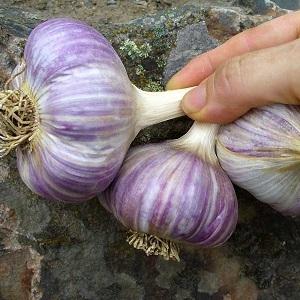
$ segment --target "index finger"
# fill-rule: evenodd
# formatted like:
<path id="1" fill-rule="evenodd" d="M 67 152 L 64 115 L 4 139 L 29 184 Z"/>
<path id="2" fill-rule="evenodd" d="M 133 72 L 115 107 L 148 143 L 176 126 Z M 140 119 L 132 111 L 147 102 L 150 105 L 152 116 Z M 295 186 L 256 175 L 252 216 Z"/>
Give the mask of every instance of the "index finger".
<path id="1" fill-rule="evenodd" d="M 198 85 L 203 80 L 215 71 L 217 67 L 228 59 L 249 52 L 261 49 L 277 46 L 297 39 L 300 35 L 300 10 L 274 19 L 258 26 L 247 30 L 236 35 L 220 46 L 194 58 L 181 70 L 173 76 L 167 85 L 167 89 L 175 89 Z"/>

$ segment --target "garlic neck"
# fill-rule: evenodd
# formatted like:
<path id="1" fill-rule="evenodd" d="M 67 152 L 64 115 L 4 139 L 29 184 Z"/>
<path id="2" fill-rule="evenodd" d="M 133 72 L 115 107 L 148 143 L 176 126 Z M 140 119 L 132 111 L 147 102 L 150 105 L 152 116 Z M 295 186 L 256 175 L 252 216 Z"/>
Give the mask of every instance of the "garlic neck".
<path id="1" fill-rule="evenodd" d="M 134 91 L 137 102 L 137 111 L 136 132 L 137 132 L 146 127 L 155 124 L 184 115 L 184 114 L 181 108 L 181 101 L 183 97 L 191 88 L 159 92 L 149 92 L 143 91 L 134 86 L 133 87 Z"/>
<path id="2" fill-rule="evenodd" d="M 215 165 L 218 164 L 218 159 L 216 155 L 215 149 L 216 141 L 216 137 L 220 126 L 218 124 L 214 124 L 194 122 L 194 123 L 190 129 L 185 135 L 171 143 L 173 143 L 173 146 L 192 152 L 196 154 L 203 159 L 208 162 Z"/>

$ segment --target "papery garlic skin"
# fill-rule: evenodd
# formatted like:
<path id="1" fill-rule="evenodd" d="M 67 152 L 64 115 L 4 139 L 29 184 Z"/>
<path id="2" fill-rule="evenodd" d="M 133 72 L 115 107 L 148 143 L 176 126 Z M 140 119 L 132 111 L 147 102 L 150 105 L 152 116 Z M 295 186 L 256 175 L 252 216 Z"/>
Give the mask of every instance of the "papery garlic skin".
<path id="1" fill-rule="evenodd" d="M 23 92 L 31 97 L 36 104 L 39 118 L 39 129 L 32 142 L 32 151 L 17 149 L 18 168 L 23 181 L 35 192 L 47 198 L 57 200 L 69 202 L 79 202 L 92 198 L 98 192 L 104 190 L 114 177 L 120 166 L 130 143 L 134 135 L 134 131 L 136 103 L 133 96 L 133 89 L 122 63 L 115 51 L 102 35 L 92 28 L 82 22 L 71 19 L 61 18 L 45 22 L 35 28 L 31 33 L 26 44 L 24 55 L 26 66 L 24 73 L 17 77 L 13 83 L 14 88 L 20 88 Z M 15 73 L 22 67 L 18 66 Z"/>
<path id="2" fill-rule="evenodd" d="M 97 31 L 83 22 L 65 18 L 60 18 L 47 21 L 37 26 L 31 33 L 26 44 L 24 53 L 25 71 L 16 76 L 24 67 L 24 63 L 18 65 L 13 73 L 14 79 L 11 87 L 27 97 L 36 109 L 34 128 L 36 128 L 31 136 L 24 141 L 17 136 L 23 144 L 11 148 L 9 143 L 0 143 L 0 155 L 5 156 L 11 149 L 16 147 L 19 171 L 23 180 L 32 191 L 48 199 L 76 203 L 88 200 L 104 190 L 111 183 L 118 171 L 130 144 L 138 132 L 144 127 L 183 115 L 180 103 L 183 96 L 189 89 L 154 93 L 142 91 L 133 86 L 129 80 L 125 69 L 118 55 L 106 39 Z M 5 90 L 1 101 L 6 101 L 4 97 L 12 91 Z M 0 134 L 5 137 L 11 128 Z M 2 105 L 5 114 L 9 111 Z M 21 106 L 17 102 L 16 112 Z"/>
<path id="3" fill-rule="evenodd" d="M 278 104 L 252 110 L 244 116 L 233 123 L 222 127 L 219 132 L 217 146 L 217 154 L 221 165 L 234 183 L 250 192 L 258 199 L 272 206 L 273 208 L 286 215 L 300 215 L 300 209 L 300 110 L 299 106 L 283 105 Z"/>
<path id="4" fill-rule="evenodd" d="M 139 146 L 129 151 L 122 167 L 115 180 L 99 199 L 102 204 L 126 227 L 137 232 L 146 233 L 174 241 L 179 241 L 199 246 L 217 246 L 225 242 L 233 232 L 237 221 L 237 204 L 235 192 L 229 179 L 218 164 L 210 164 L 193 152 L 183 148 L 183 139 L 189 139 L 189 134 L 183 138 L 177 140 L 178 144 L 174 141 L 158 144 Z"/>

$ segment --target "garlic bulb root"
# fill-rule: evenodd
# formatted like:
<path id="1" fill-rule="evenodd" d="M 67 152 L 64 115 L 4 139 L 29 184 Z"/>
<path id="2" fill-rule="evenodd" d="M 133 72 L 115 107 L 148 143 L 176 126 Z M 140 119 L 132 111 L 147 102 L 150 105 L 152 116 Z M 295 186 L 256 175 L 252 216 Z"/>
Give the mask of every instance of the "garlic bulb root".
<path id="1" fill-rule="evenodd" d="M 0 120 L 1 124 L 0 129 L 0 157 L 7 155 L 12 150 L 21 145 L 30 149 L 32 146 L 32 141 L 37 131 L 38 125 L 39 124 L 35 102 L 21 90 L 11 90 L 7 89 L 0 92 Z"/>
<path id="2" fill-rule="evenodd" d="M 179 248 L 177 244 L 167 239 L 160 238 L 156 236 L 145 233 L 140 233 L 133 231 L 129 231 L 129 236 L 126 241 L 132 246 L 137 249 L 142 250 L 146 253 L 147 256 L 153 255 L 157 255 L 161 256 L 166 260 L 173 260 L 180 261 L 179 254 Z"/>

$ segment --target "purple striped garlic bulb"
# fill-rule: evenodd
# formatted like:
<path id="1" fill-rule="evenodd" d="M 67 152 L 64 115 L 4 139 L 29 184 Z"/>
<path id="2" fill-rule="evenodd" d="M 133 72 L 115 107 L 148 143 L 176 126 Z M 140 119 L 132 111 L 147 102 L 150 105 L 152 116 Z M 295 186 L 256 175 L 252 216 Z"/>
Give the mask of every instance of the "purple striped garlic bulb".
<path id="1" fill-rule="evenodd" d="M 32 191 L 46 198 L 66 202 L 81 202 L 89 199 L 105 189 L 112 181 L 120 167 L 130 144 L 140 129 L 149 125 L 182 115 L 180 101 L 186 90 L 155 93 L 143 92 L 131 84 L 121 61 L 114 49 L 100 33 L 86 24 L 72 19 L 60 18 L 47 21 L 39 25 L 31 32 L 25 47 L 23 63 L 16 67 L 11 80 L 11 89 L 6 89 L 0 93 L 0 120 L 2 125 L 0 129 L 0 153 L 2 157 L 16 147 L 18 168 L 22 179 Z"/>
<path id="2" fill-rule="evenodd" d="M 295 216 L 300 214 L 300 186 L 299 182 L 300 168 L 300 106 L 291 106 L 279 104 L 252 110 L 244 116 L 233 123 L 225 126 L 219 132 L 217 146 L 217 154 L 220 161 L 221 165 L 234 183 L 250 192 L 258 199 L 270 205 L 283 214 Z"/>
<path id="3" fill-rule="evenodd" d="M 116 178 L 110 186 L 99 198 L 100 202 L 126 227 L 132 232 L 127 241 L 136 248 L 144 250 L 147 255 L 161 255 L 166 259 L 174 259 L 179 260 L 177 242 L 181 242 L 199 246 L 209 247 L 221 245 L 230 237 L 236 226 L 238 213 L 238 207 L 235 192 L 231 182 L 219 165 L 215 152 L 215 137 L 219 126 L 194 123 L 189 132 L 177 140 L 158 144 L 153 144 L 136 147 L 130 150 Z"/>

